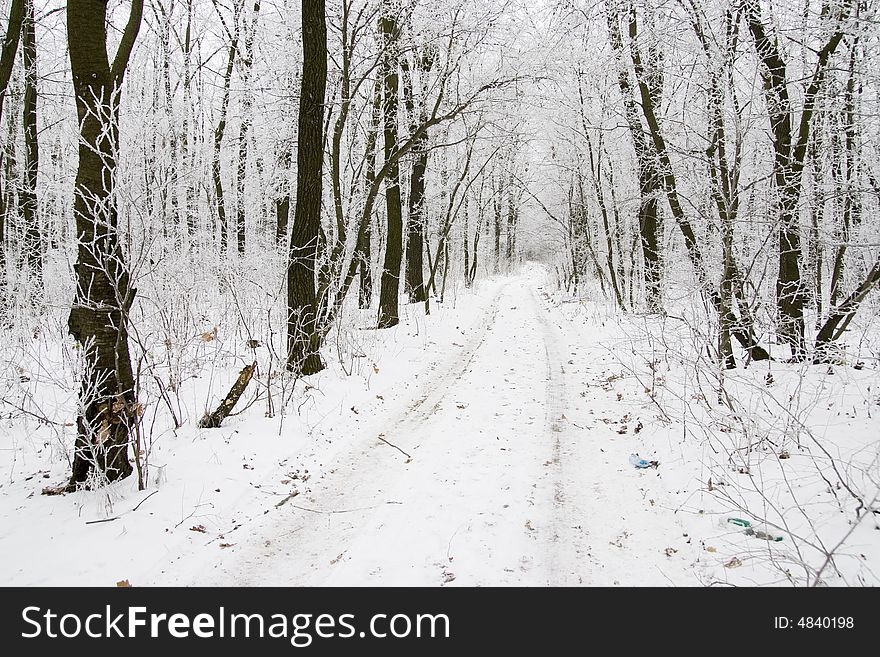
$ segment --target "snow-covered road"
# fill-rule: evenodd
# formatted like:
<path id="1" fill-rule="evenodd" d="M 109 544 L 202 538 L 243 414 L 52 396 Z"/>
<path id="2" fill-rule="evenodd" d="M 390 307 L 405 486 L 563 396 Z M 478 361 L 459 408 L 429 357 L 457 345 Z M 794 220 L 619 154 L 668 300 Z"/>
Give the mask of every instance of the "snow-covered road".
<path id="1" fill-rule="evenodd" d="M 450 343 L 431 368 L 420 392 L 394 411 L 394 400 L 349 438 L 349 445 L 310 482 L 307 492 L 294 497 L 235 537 L 236 543 L 218 561 L 184 557 L 163 570 L 156 583 L 310 585 L 573 585 L 696 584 L 686 538 L 664 498 L 665 492 L 657 470 L 637 471 L 629 464 L 626 438 L 609 429 L 607 416 L 628 410 L 602 380 L 608 353 L 584 328 L 569 321 L 541 288 L 541 277 L 527 274 L 502 282 L 468 339 Z M 343 433 L 352 429 L 341 420 L 332 430 Z"/>

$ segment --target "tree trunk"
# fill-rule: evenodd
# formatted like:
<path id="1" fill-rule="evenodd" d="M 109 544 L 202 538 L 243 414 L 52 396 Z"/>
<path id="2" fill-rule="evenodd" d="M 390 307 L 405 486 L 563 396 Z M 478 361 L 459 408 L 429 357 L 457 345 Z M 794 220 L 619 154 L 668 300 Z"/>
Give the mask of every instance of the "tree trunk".
<path id="1" fill-rule="evenodd" d="M 470 258 L 468 234 L 469 234 L 469 222 L 468 205 L 466 201 L 463 208 L 464 215 L 463 219 L 462 236 L 463 255 L 464 275 L 464 283 L 466 288 L 471 287 L 470 272 Z"/>
<path id="2" fill-rule="evenodd" d="M 723 312 L 720 295 L 710 284 L 703 253 L 692 226 L 684 212 L 677 189 L 676 178 L 655 111 L 650 90 L 646 80 L 638 48 L 631 48 L 631 57 L 635 68 L 643 114 L 650 133 L 653 153 L 657 160 L 657 172 L 665 192 L 670 210 L 683 237 L 687 252 L 702 291 L 707 294 L 714 308 L 719 315 Z M 749 353 L 754 360 L 769 360 L 769 353 L 758 344 L 754 336 L 751 322 L 747 322 L 744 311 L 743 322 L 744 326 L 734 332 L 734 336 Z M 616 11 L 608 11 L 608 26 L 612 37 L 618 44 L 622 43 Z M 629 20 L 630 38 L 635 39 L 637 30 L 635 10 L 631 5 Z M 741 323 L 734 317 L 730 317 L 731 325 L 737 326 Z"/>
<path id="3" fill-rule="evenodd" d="M 23 126 L 25 151 L 24 176 L 21 197 L 21 208 L 24 226 L 24 245 L 25 257 L 33 277 L 37 292 L 42 289 L 42 255 L 41 232 L 38 215 L 37 178 L 39 158 L 37 127 L 37 82 L 35 25 L 33 0 L 26 0 L 26 15 L 23 26 L 22 46 L 25 86 L 23 102 Z"/>
<path id="4" fill-rule="evenodd" d="M 839 154 L 840 167 L 843 178 L 840 185 L 843 191 L 843 208 L 841 229 L 839 235 L 840 243 L 835 254 L 830 285 L 830 306 L 835 306 L 839 300 L 845 265 L 845 257 L 851 234 L 851 226 L 858 223 L 859 208 L 854 191 L 855 170 L 858 160 L 855 127 L 855 79 L 856 53 L 859 37 L 855 37 L 851 47 L 848 77 L 844 95 L 843 125 L 844 143 Z"/>
<path id="5" fill-rule="evenodd" d="M 118 143 L 118 112 L 122 82 L 133 44 L 139 30 L 143 6 L 142 0 L 132 2 L 130 17 L 111 68 L 106 51 L 106 2 L 99 0 L 71 0 L 67 5 L 67 22 L 70 57 L 80 132 L 79 161 L 75 183 L 74 210 L 78 240 L 78 257 L 75 265 L 76 291 L 68 322 L 70 333 L 80 345 L 86 365 L 80 389 L 75 452 L 69 491 L 85 483 L 93 469 L 109 482 L 132 474 L 132 467 L 127 454 L 130 430 L 139 416 L 128 344 L 128 313 L 136 292 L 131 286 L 117 232 L 117 211 L 113 196 L 113 184 Z"/>
<path id="6" fill-rule="evenodd" d="M 2 126 L 2 115 L 4 102 L 15 59 L 25 14 L 25 0 L 12 0 L 10 7 L 7 28 L 0 53 L 0 126 Z M 3 302 L 2 294 L 6 281 L 6 228 L 7 210 L 9 206 L 8 199 L 10 195 L 8 190 L 0 189 L 0 302 Z"/>
<path id="7" fill-rule="evenodd" d="M 804 316 L 805 297 L 800 270 L 801 250 L 798 205 L 802 184 L 802 177 L 817 94 L 825 77 L 829 60 L 843 38 L 843 32 L 838 27 L 818 53 L 818 60 L 803 96 L 803 107 L 796 132 L 792 126 L 793 111 L 788 92 L 786 65 L 776 41 L 769 36 L 765 30 L 758 0 L 745 0 L 743 5 L 749 29 L 762 65 L 763 89 L 771 128 L 774 151 L 774 167 L 773 176 L 777 196 L 775 202 L 779 220 L 778 251 L 779 264 L 776 287 L 779 334 L 790 347 L 793 361 L 801 361 L 806 355 Z M 850 2 L 841 12 L 848 15 Z"/>
<path id="8" fill-rule="evenodd" d="M 5 99 L 9 81 L 12 73 L 25 16 L 25 0 L 12 0 L 10 7 L 7 28 L 0 53 L 0 119 L 2 119 L 3 104 Z"/>
<path id="9" fill-rule="evenodd" d="M 624 103 L 624 111 L 632 140 L 637 164 L 640 195 L 638 218 L 644 264 L 645 297 L 649 311 L 656 312 L 662 310 L 662 293 L 660 285 L 660 261 L 658 247 L 658 203 L 657 194 L 662 184 L 654 155 L 638 114 L 638 108 L 635 101 L 628 71 L 619 61 L 617 80 Z M 607 14 L 610 40 L 617 57 L 622 58 L 623 44 L 615 10 Z M 660 75 L 654 75 L 649 90 L 652 101 L 660 101 Z M 612 282 L 617 298 L 622 306 L 621 296 L 612 270 Z M 602 209 L 607 231 L 607 211 L 601 201 Z M 609 256 L 609 269 L 613 266 Z M 597 196 L 601 191 L 597 185 Z"/>
<path id="10" fill-rule="evenodd" d="M 839 338 L 854 315 L 862 301 L 874 286 L 880 284 L 880 260 L 878 260 L 860 285 L 850 295 L 845 301 L 831 311 L 829 317 L 820 329 L 816 339 L 815 362 L 825 362 L 828 358 L 829 345 Z"/>
<path id="11" fill-rule="evenodd" d="M 378 324 L 378 328 L 389 328 L 398 324 L 399 286 L 403 251 L 402 232 L 402 215 L 399 173 L 399 165 L 395 161 L 387 175 L 386 192 L 386 207 L 387 227 L 385 259 L 381 279 Z M 398 27 L 390 3 L 386 2 L 383 9 L 385 13 L 380 20 L 380 27 L 384 43 L 383 61 L 384 91 L 383 119 L 384 123 L 384 151 L 386 160 L 390 159 L 397 149 L 397 123 L 399 86 L 397 40 L 396 34 Z"/>
<path id="12" fill-rule="evenodd" d="M 423 258 L 424 246 L 423 238 L 425 230 L 425 181 L 428 158 L 428 136 L 427 132 L 413 145 L 414 160 L 410 180 L 410 187 L 407 228 L 405 284 L 411 303 L 424 302 L 427 293 L 424 283 Z M 415 132 L 419 124 L 426 120 L 427 114 L 424 104 L 426 100 L 426 77 L 433 66 L 433 53 L 429 48 L 420 56 L 416 56 L 417 67 L 419 71 L 422 91 L 420 98 L 421 104 L 417 116 L 414 95 L 414 88 L 411 81 L 404 87 L 410 91 L 406 95 L 406 103 L 411 125 L 411 131 Z M 401 63 L 405 77 L 409 76 L 408 60 L 403 56 Z"/>
<path id="13" fill-rule="evenodd" d="M 182 210 L 186 226 L 186 233 L 190 241 L 195 236 L 197 225 L 198 210 L 196 206 L 195 167 L 196 149 L 194 144 L 190 147 L 190 119 L 194 106 L 191 89 L 192 47 L 193 0 L 186 0 L 187 14 L 183 48 L 183 110 L 181 130 L 181 160 L 184 171 L 184 200 Z M 193 125 L 196 117 L 193 117 Z"/>
<path id="14" fill-rule="evenodd" d="M 290 206 L 290 198 L 288 193 L 275 199 L 276 221 L 275 241 L 277 245 L 284 245 L 288 229 L 289 214 Z"/>
<path id="15" fill-rule="evenodd" d="M 303 60 L 298 126 L 297 177 L 297 193 L 287 275 L 288 318 L 287 323 L 288 369 L 302 375 L 314 374 L 325 367 L 319 353 L 321 338 L 317 325 L 317 301 L 315 278 L 321 222 L 324 102 L 327 74 L 327 36 L 324 0 L 302 0 Z"/>
<path id="16" fill-rule="evenodd" d="M 502 185 L 503 177 L 499 173 L 497 189 L 495 185 L 495 178 L 493 175 L 493 207 L 494 211 L 493 240 L 494 271 L 496 274 L 500 272 L 501 253 L 502 215 L 502 204 L 503 192 Z"/>
<path id="17" fill-rule="evenodd" d="M 246 207 L 245 198 L 247 175 L 248 147 L 253 111 L 253 96 L 250 86 L 250 79 L 254 53 L 254 36 L 256 31 L 260 8 L 260 0 L 255 0 L 253 8 L 253 18 L 250 26 L 246 28 L 243 57 L 240 58 L 241 72 L 241 84 L 243 91 L 241 110 L 241 118 L 238 145 L 238 159 L 236 181 L 236 232 L 237 250 L 240 255 L 244 255 L 246 244 Z"/>
<path id="18" fill-rule="evenodd" d="M 662 311 L 661 264 L 658 240 L 660 226 L 658 218 L 658 194 L 660 190 L 660 181 L 654 161 L 647 157 L 647 153 L 643 152 L 639 161 L 639 177 L 640 199 L 638 215 L 640 240 L 644 266 L 643 275 L 647 308 L 651 312 L 658 312 Z M 663 75 L 660 51 L 655 48 L 649 48 L 649 59 L 651 64 L 648 68 L 646 81 L 654 104 L 659 107 L 662 101 Z"/>
<path id="19" fill-rule="evenodd" d="M 355 259 L 359 272 L 359 308 L 364 309 L 368 308 L 372 305 L 373 293 L 372 260 L 371 246 L 372 238 L 372 213 L 367 217 L 362 231 L 359 231 L 355 255 Z M 368 195 L 375 181 L 376 171 L 376 152 L 378 136 L 378 129 L 382 108 L 381 104 L 382 100 L 381 81 L 377 80 L 373 92 L 373 97 L 370 118 L 365 147 L 365 180 L 364 195 Z"/>
<path id="20" fill-rule="evenodd" d="M 221 252 L 226 252 L 228 244 L 228 227 L 221 167 L 222 144 L 226 128 L 232 76 L 238 49 L 240 0 L 235 0 L 233 22 L 233 30 L 229 32 L 230 42 L 228 49 L 226 66 L 223 78 L 219 116 L 214 132 L 212 159 L 211 166 L 217 217 Z"/>
<path id="21" fill-rule="evenodd" d="M 513 175 L 512 173 L 508 185 L 508 203 L 506 225 L 506 259 L 508 268 L 512 266 L 515 258 L 516 244 L 516 229 L 518 218 L 518 199 L 513 192 Z"/>

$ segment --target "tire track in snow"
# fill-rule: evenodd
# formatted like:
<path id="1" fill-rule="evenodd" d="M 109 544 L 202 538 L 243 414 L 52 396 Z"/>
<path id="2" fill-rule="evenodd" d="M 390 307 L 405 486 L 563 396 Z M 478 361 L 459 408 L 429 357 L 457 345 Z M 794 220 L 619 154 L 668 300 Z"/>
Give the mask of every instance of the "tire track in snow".
<path id="1" fill-rule="evenodd" d="M 331 565 L 344 556 L 378 508 L 391 504 L 402 504 L 400 500 L 386 499 L 395 482 L 407 472 L 407 456 L 379 440 L 370 428 L 365 428 L 351 446 L 326 468 L 325 473 L 310 480 L 310 491 L 295 498 L 252 530 L 252 536 L 235 551 L 231 551 L 210 572 L 202 573 L 198 580 L 201 585 L 257 585 L 267 581 L 267 563 L 272 567 L 271 583 L 275 585 L 319 585 L 329 576 L 328 561 Z M 473 326 L 482 328 L 460 347 L 450 347 L 459 353 L 443 355 L 428 371 L 442 369 L 442 374 L 429 377 L 420 395 L 402 412 L 392 416 L 383 423 L 383 438 L 410 454 L 414 461 L 418 459 L 419 427 L 429 420 L 444 399 L 455 391 L 455 383 L 463 377 L 495 323 L 500 303 L 509 283 L 504 283 L 498 289 L 493 301 Z M 285 567 L 288 561 L 295 561 L 296 566 Z"/>
<path id="2" fill-rule="evenodd" d="M 465 345 L 459 348 L 461 353 L 447 362 L 446 370 L 439 379 L 433 379 L 427 383 L 427 388 L 411 406 L 391 424 L 396 428 L 386 433 L 385 438 L 390 434 L 395 436 L 413 432 L 433 415 L 444 398 L 454 391 L 454 384 L 464 376 L 478 351 L 483 344 L 495 323 L 498 314 L 500 300 L 507 288 L 508 283 L 504 283 L 498 290 L 493 302 L 475 325 L 483 327 L 480 332 L 466 341 Z M 404 456 L 397 452 L 400 457 Z"/>
<path id="3" fill-rule="evenodd" d="M 573 548 L 577 558 L 576 563 L 580 563 L 584 552 L 582 530 L 579 524 L 579 514 L 566 494 L 565 459 L 563 440 L 571 430 L 566 416 L 567 398 L 564 363 L 566 359 L 555 328 L 551 324 L 547 308 L 537 298 L 535 288 L 529 287 L 537 321 L 541 325 L 546 361 L 545 435 L 552 444 L 553 467 L 549 474 L 553 475 L 552 492 L 551 538 L 548 547 L 548 584 L 553 585 L 583 584 L 580 574 L 566 571 L 564 564 L 572 562 L 565 553 Z"/>

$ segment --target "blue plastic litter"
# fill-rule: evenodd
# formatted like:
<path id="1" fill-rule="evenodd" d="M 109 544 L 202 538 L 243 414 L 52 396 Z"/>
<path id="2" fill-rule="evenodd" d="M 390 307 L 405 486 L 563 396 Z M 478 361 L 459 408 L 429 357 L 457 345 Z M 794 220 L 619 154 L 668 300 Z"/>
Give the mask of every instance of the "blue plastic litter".
<path id="1" fill-rule="evenodd" d="M 643 469 L 652 467 L 652 463 L 649 461 L 639 457 L 639 455 L 635 453 L 631 455 L 629 460 L 631 464 L 637 468 Z"/>

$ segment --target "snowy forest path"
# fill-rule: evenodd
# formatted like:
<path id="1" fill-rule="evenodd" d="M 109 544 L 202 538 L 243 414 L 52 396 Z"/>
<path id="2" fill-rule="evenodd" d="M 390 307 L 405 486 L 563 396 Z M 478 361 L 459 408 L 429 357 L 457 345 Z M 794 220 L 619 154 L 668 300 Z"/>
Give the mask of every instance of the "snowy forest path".
<path id="1" fill-rule="evenodd" d="M 587 430 L 589 401 L 604 404 L 601 387 L 591 387 L 593 401 L 577 391 L 601 349 L 589 343 L 560 313 L 540 286 L 541 277 L 526 273 L 502 283 L 478 323 L 482 328 L 439 360 L 427 387 L 415 402 L 378 420 L 382 433 L 360 432 L 303 494 L 291 499 L 242 537 L 215 562 L 204 564 L 196 572 L 162 577 L 199 584 L 280 585 L 549 585 L 669 583 L 688 580 L 686 566 L 663 553 L 663 533 L 678 531 L 673 520 L 659 518 L 659 509 L 647 509 L 645 487 L 632 486 L 633 478 L 644 476 L 604 450 L 596 431 Z M 631 512 L 651 531 L 626 525 Z M 580 369 L 570 365 L 575 348 Z M 681 577 L 665 575 L 671 566 Z"/>

